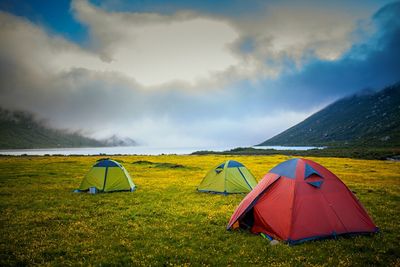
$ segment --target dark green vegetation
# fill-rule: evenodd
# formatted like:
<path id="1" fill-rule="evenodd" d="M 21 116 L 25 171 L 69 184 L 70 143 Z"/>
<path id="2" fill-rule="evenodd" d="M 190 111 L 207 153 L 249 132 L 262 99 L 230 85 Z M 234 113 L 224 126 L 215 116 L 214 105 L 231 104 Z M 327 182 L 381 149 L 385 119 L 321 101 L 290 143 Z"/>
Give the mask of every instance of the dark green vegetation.
<path id="1" fill-rule="evenodd" d="M 388 159 L 396 160 L 400 160 L 400 148 L 389 148 L 381 147 L 383 148 L 353 147 L 331 147 L 323 149 L 297 150 L 286 150 L 264 149 L 258 149 L 250 147 L 241 147 L 222 152 L 206 151 L 198 151 L 191 154 L 196 155 L 206 155 L 210 154 L 219 155 L 284 155 L 298 157 L 308 156 L 325 157 L 340 157 L 344 158 L 367 159 L 387 160 Z"/>
<path id="2" fill-rule="evenodd" d="M 195 192 L 196 187 L 211 167 L 228 159 L 238 160 L 247 166 L 259 180 L 267 171 L 280 162 L 287 160 L 288 156 L 207 156 L 126 156 L 113 158 L 123 163 L 138 187 L 135 193 L 126 192 L 92 195 L 85 193 L 71 193 L 79 185 L 82 178 L 99 157 L 0 157 L 0 265 L 44 265 L 48 266 L 83 265 L 107 265 L 160 266 L 164 265 L 261 266 L 400 266 L 399 240 L 400 162 L 327 158 L 311 158 L 338 175 L 356 194 L 380 228 L 380 233 L 373 236 L 362 236 L 310 242 L 291 247 L 285 244 L 271 246 L 261 237 L 242 231 L 229 232 L 225 230 L 227 222 L 244 195 L 233 195 L 227 196 Z M 159 168 L 148 166 L 168 162 L 172 166 Z M 173 164 L 195 168 L 173 168 Z"/>
<path id="3" fill-rule="evenodd" d="M 132 163 L 132 164 L 136 164 L 148 167 L 149 168 L 170 168 L 174 169 L 179 168 L 193 169 L 195 167 L 187 166 L 186 166 L 179 164 L 164 162 L 153 162 L 145 160 L 140 160 Z"/>
<path id="4" fill-rule="evenodd" d="M 52 129 L 37 121 L 32 114 L 25 112 L 12 112 L 0 108 L 0 149 L 27 148 L 44 148 L 67 147 L 84 147 L 105 146 L 104 143 L 90 138 L 84 137 L 77 133 L 69 133 L 65 131 L 57 130 Z"/>
<path id="5" fill-rule="evenodd" d="M 364 91 L 360 93 L 337 101 L 311 116 L 302 122 L 260 144 L 262 146 L 276 145 L 293 146 L 353 146 L 376 147 L 400 147 L 400 82 L 377 92 Z"/>

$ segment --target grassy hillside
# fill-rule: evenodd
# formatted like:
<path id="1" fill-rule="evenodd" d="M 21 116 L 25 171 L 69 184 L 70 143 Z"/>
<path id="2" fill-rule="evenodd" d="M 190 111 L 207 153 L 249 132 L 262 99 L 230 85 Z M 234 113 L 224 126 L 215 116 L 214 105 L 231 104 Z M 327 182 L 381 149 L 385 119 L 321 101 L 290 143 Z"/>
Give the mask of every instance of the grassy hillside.
<path id="1" fill-rule="evenodd" d="M 230 217 L 244 195 L 223 196 L 196 192 L 195 188 L 211 167 L 229 158 L 243 162 L 259 180 L 273 166 L 289 158 L 285 156 L 125 156 L 116 158 L 127 168 L 138 188 L 134 193 L 127 192 L 92 195 L 84 193 L 71 193 L 79 185 L 83 177 L 98 157 L 0 157 L 0 210 L 1 214 L 0 241 L 0 266 L 39 265 L 50 266 L 79 265 L 190 266 L 267 266 L 400 266 L 399 236 L 400 162 L 323 158 L 312 158 L 338 175 L 356 194 L 381 230 L 377 235 L 310 242 L 291 247 L 282 243 L 271 247 L 264 238 L 242 231 L 229 232 L 224 229 Z"/>
<path id="2" fill-rule="evenodd" d="M 105 146 L 103 142 L 88 138 L 76 133 L 68 133 L 64 131 L 51 129 L 34 119 L 33 115 L 25 112 L 12 112 L 0 108 L 0 149 L 23 148 L 44 148 L 67 147 L 82 147 Z"/>
<path id="3" fill-rule="evenodd" d="M 311 116 L 302 122 L 260 144 L 261 145 L 295 145 L 334 146 L 353 146 L 400 147 L 400 83 L 394 85 L 377 92 L 364 91 L 359 94 L 344 98 L 332 104 Z"/>

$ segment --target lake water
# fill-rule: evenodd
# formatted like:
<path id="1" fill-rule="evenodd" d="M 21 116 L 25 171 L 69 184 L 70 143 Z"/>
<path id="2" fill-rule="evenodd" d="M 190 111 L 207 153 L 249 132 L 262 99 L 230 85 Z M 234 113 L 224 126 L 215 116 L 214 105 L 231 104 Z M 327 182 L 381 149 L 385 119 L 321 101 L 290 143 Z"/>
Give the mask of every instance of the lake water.
<path id="1" fill-rule="evenodd" d="M 197 147 L 175 148 L 161 147 L 139 146 L 129 146 L 125 147 L 103 147 L 81 148 L 62 148 L 40 149 L 20 149 L 0 150 L 0 155 L 11 155 L 15 156 L 24 155 L 36 155 L 40 156 L 47 155 L 119 155 L 149 155 L 172 154 L 183 155 L 192 153 L 196 151 L 202 151 L 206 150 L 211 151 L 225 151 L 235 148 L 233 147 Z M 308 150 L 318 147 L 296 147 L 274 146 L 267 146 L 263 147 L 259 146 L 253 148 L 260 149 L 268 149 L 291 150 Z"/>

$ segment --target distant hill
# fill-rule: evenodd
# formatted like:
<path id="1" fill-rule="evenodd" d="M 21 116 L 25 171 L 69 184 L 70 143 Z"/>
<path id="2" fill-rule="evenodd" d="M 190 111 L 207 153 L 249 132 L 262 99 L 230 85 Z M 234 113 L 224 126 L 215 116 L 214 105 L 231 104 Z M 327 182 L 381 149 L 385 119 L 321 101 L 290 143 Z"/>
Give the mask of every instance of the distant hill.
<path id="1" fill-rule="evenodd" d="M 350 146 L 354 145 L 361 146 L 388 147 L 400 147 L 400 83 L 387 87 L 380 91 L 364 90 L 357 94 L 339 100 L 309 117 L 302 122 L 258 145 L 261 146 L 277 145 L 290 146 Z"/>
<path id="2" fill-rule="evenodd" d="M 53 129 L 40 122 L 31 114 L 27 112 L 17 111 L 10 111 L 0 108 L 0 149 L 13 149 L 46 148 L 69 147 L 90 147 L 113 146 L 123 146 L 136 144 L 132 139 L 126 138 L 123 139 L 116 136 L 113 136 L 108 139 L 100 140 L 96 140 L 91 138 L 85 137 L 78 133 L 70 133 L 66 131 Z"/>

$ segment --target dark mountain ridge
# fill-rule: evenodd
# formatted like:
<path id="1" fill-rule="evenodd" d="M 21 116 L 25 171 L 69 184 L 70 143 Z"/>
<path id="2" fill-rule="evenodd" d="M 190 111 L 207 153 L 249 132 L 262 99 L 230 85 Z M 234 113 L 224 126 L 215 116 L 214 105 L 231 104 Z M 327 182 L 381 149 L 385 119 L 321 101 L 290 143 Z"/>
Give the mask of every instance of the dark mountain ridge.
<path id="1" fill-rule="evenodd" d="M 46 148 L 86 147 L 124 146 L 137 144 L 130 138 L 120 138 L 115 135 L 107 139 L 98 140 L 84 136 L 78 132 L 70 132 L 66 130 L 62 130 L 54 129 L 48 126 L 42 121 L 38 120 L 33 114 L 23 111 L 11 111 L 0 108 L 0 149 L 23 149 Z"/>
<path id="2" fill-rule="evenodd" d="M 329 105 L 323 109 L 317 112 L 298 124 L 258 145 L 261 146 L 274 145 L 297 146 L 363 146 L 386 147 L 400 147 L 400 82 L 376 92 L 370 89 L 360 91 L 359 93 L 343 98 Z"/>

